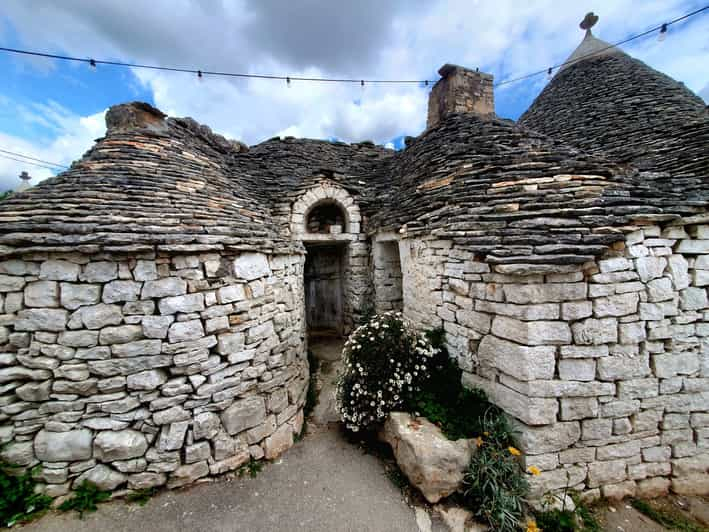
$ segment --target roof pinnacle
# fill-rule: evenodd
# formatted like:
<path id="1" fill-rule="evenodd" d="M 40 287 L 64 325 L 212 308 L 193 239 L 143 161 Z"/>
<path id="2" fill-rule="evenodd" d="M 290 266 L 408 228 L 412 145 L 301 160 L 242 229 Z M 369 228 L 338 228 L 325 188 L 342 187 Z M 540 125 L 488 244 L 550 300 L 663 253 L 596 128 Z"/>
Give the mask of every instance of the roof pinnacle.
<path id="1" fill-rule="evenodd" d="M 585 16 L 579 25 L 580 28 L 586 30 L 587 34 L 591 33 L 591 28 L 599 21 L 599 17 L 592 12 L 588 12 Z"/>

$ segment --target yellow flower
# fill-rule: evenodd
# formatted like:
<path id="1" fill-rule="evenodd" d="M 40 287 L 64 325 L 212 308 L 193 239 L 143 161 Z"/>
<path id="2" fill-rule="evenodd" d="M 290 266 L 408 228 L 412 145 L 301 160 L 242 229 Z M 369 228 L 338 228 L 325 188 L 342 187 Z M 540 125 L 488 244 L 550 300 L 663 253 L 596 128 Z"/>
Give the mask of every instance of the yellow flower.
<path id="1" fill-rule="evenodd" d="M 509 448 L 508 446 L 508 451 L 514 456 L 520 456 L 521 454 L 521 452 L 517 449 L 511 446 Z"/>
<path id="2" fill-rule="evenodd" d="M 526 532 L 543 532 L 538 527 L 535 521 L 533 520 L 528 520 L 527 525 Z"/>
<path id="3" fill-rule="evenodd" d="M 484 433 L 483 431 L 484 436 L 488 437 L 489 436 L 489 432 L 485 431 Z"/>
<path id="4" fill-rule="evenodd" d="M 475 437 L 475 443 L 478 448 L 480 448 L 483 444 L 483 440 L 481 437 L 477 437 L 476 439 Z"/>
<path id="5" fill-rule="evenodd" d="M 537 476 L 541 474 L 541 470 L 537 467 L 535 466 L 529 466 L 526 471 L 535 476 Z"/>

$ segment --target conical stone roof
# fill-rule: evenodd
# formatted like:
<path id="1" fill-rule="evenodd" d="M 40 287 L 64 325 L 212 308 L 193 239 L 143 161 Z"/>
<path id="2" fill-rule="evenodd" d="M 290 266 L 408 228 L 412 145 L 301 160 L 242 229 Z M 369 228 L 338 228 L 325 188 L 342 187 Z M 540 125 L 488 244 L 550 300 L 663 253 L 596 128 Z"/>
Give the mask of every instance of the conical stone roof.
<path id="1" fill-rule="evenodd" d="M 656 176 L 657 185 L 668 190 L 681 188 L 689 199 L 706 199 L 709 189 L 709 115 L 703 101 L 683 85 L 594 36 L 588 30 L 584 40 L 519 120 L 521 125 L 576 146 L 590 153 L 603 155 L 620 164 L 631 164 L 642 170 L 665 173 L 670 176 Z"/>

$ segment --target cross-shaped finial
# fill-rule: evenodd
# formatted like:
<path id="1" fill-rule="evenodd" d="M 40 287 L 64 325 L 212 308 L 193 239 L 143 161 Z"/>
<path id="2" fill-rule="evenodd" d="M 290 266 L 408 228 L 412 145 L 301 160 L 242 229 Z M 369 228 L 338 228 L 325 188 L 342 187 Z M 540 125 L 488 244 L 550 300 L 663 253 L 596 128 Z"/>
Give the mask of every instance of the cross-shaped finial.
<path id="1" fill-rule="evenodd" d="M 580 28 L 589 31 L 598 21 L 599 17 L 592 12 L 588 12 L 585 16 L 579 25 Z"/>

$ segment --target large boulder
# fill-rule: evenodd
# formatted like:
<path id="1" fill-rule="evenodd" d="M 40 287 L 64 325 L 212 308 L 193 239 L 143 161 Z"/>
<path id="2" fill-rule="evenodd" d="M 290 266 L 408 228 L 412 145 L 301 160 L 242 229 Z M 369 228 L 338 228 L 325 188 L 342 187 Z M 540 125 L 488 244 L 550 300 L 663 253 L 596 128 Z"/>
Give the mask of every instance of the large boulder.
<path id="1" fill-rule="evenodd" d="M 419 417 L 415 418 L 409 414 L 400 412 L 393 412 L 388 415 L 379 437 L 391 446 L 398 465 L 413 486 L 418 488 L 429 502 L 434 503 L 458 490 L 461 486 L 465 472 L 469 465 L 475 448 L 473 440 L 462 439 L 454 441 L 448 440 L 438 427 L 424 418 Z"/>

